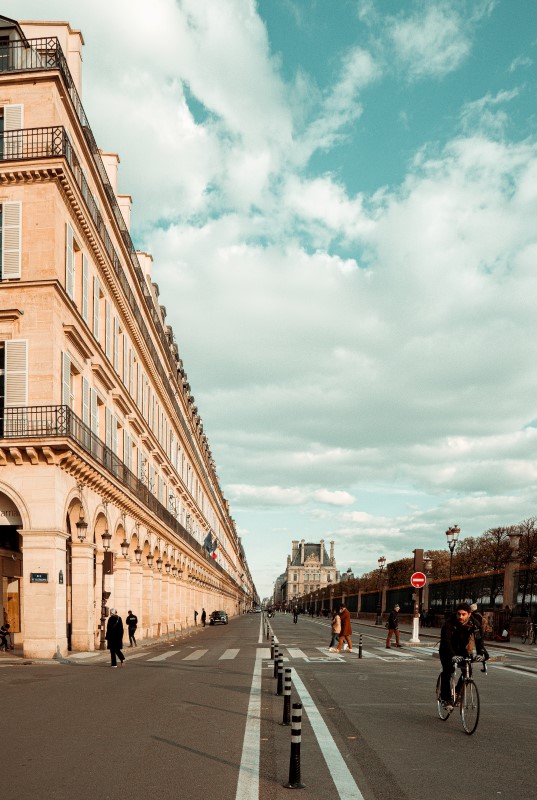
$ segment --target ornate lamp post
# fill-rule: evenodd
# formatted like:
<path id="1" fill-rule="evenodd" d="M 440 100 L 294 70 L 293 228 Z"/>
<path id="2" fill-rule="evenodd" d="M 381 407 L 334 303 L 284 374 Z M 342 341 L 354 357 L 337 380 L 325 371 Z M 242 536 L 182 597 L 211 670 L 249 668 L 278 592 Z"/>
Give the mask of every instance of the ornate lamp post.
<path id="1" fill-rule="evenodd" d="M 375 624 L 378 625 L 382 624 L 382 588 L 381 583 L 382 577 L 382 573 L 386 563 L 386 557 L 382 556 L 378 558 L 379 576 L 378 574 L 377 588 L 378 598 Z"/>
<path id="2" fill-rule="evenodd" d="M 452 579 L 452 568 L 453 554 L 457 544 L 460 532 L 460 528 L 455 524 L 446 531 L 447 542 L 450 553 L 450 568 L 449 573 L 448 596 L 448 601 L 453 611 L 453 599 L 451 591 Z"/>

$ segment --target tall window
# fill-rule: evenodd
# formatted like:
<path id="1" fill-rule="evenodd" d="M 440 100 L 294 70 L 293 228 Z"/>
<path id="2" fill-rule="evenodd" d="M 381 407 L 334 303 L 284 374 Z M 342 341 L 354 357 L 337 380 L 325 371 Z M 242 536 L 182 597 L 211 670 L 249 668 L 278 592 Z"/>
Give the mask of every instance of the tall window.
<path id="1" fill-rule="evenodd" d="M 10 201 L 0 204 L 0 239 L 1 261 L 1 272 L 0 276 L 2 280 L 7 280 L 21 277 L 21 238 L 22 204 L 20 201 Z"/>

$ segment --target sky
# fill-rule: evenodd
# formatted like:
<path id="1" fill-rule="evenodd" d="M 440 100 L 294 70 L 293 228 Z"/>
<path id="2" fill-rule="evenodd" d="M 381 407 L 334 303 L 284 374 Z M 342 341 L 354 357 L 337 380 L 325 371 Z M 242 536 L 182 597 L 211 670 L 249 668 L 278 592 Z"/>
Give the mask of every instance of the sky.
<path id="1" fill-rule="evenodd" d="M 520 0 L 162 0 L 46 0 L 4 0 L 2 13 L 15 19 L 67 19 L 84 34 L 83 104 L 100 148 L 121 154 L 119 190 L 133 196 L 132 236 L 137 247 L 154 254 L 153 269 L 217 466 L 259 595 L 268 596 L 296 539 L 334 541 L 338 569 L 359 574 L 374 569 L 381 554 L 391 561 L 411 555 L 413 548 L 445 548 L 445 530 L 457 522 L 463 536 L 477 536 L 490 527 L 513 524 L 537 513 L 537 134 L 537 3 Z"/>

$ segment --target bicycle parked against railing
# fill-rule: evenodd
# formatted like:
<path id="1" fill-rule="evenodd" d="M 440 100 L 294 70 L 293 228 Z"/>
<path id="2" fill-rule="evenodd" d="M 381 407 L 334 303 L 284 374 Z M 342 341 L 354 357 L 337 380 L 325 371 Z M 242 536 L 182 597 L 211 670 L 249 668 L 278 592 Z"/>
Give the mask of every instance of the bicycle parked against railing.
<path id="1" fill-rule="evenodd" d="M 451 702 L 446 704 L 441 697 L 441 673 L 437 679 L 436 690 L 438 713 L 442 721 L 446 721 L 456 707 L 459 707 L 464 731 L 470 736 L 474 733 L 478 724 L 480 712 L 480 701 L 477 686 L 472 678 L 472 662 L 477 659 L 473 657 L 461 658 L 459 663 L 461 674 L 456 683 L 455 678 L 455 671 L 452 675 L 450 682 Z M 486 661 L 483 661 L 482 672 L 487 673 Z"/>
<path id="2" fill-rule="evenodd" d="M 527 642 L 531 644 L 536 644 L 537 626 L 529 619 L 528 619 L 521 634 L 521 641 L 523 645 Z"/>

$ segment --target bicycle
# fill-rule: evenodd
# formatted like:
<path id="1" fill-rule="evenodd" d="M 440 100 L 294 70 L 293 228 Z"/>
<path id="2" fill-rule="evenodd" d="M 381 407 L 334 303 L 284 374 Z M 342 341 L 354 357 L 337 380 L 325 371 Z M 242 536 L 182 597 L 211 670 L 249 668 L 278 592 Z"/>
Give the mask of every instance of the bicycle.
<path id="1" fill-rule="evenodd" d="M 480 712 L 480 701 L 477 686 L 472 677 L 472 663 L 475 657 L 466 657 L 459 665 L 461 669 L 461 674 L 455 683 L 455 673 L 452 674 L 450 682 L 451 696 L 451 703 L 446 706 L 441 699 L 441 674 L 437 677 L 436 692 L 438 713 L 441 720 L 446 721 L 457 706 L 460 710 L 462 725 L 466 734 L 472 735 L 477 728 Z M 486 662 L 483 661 L 482 672 L 487 673 Z"/>
<path id="2" fill-rule="evenodd" d="M 535 624 L 531 620 L 527 620 L 524 628 L 521 634 L 521 641 L 524 645 L 528 640 L 530 644 L 535 644 L 537 632 Z"/>

